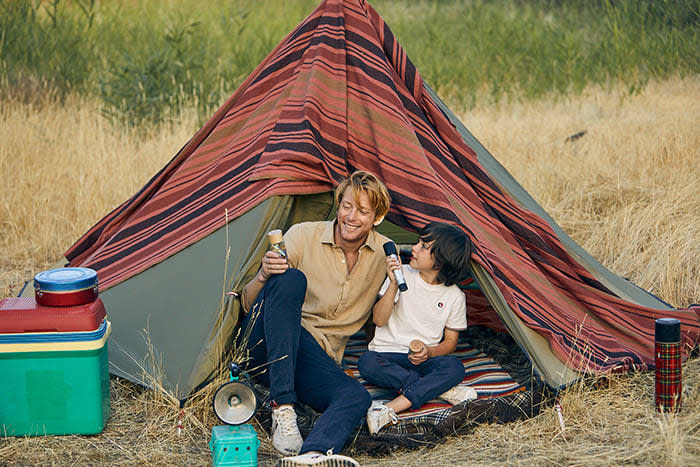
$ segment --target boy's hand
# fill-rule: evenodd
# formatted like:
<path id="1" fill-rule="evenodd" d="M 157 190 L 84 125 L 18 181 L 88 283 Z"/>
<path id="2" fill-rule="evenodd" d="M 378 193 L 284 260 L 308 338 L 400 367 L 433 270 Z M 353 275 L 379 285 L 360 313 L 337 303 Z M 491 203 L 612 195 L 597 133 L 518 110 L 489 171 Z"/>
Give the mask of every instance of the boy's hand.
<path id="1" fill-rule="evenodd" d="M 393 271 L 400 269 L 401 265 L 398 259 L 391 256 L 386 256 L 386 266 L 387 274 L 392 284 L 397 285 L 397 282 Z"/>
<path id="2" fill-rule="evenodd" d="M 424 344 L 419 352 L 409 353 L 408 358 L 410 363 L 414 365 L 418 365 L 424 362 L 430 358 L 430 352 L 429 347 Z"/>
<path id="3" fill-rule="evenodd" d="M 267 251 L 263 257 L 260 272 L 261 277 L 260 278 L 261 282 L 267 281 L 272 274 L 281 274 L 290 268 L 287 259 L 272 251 Z"/>

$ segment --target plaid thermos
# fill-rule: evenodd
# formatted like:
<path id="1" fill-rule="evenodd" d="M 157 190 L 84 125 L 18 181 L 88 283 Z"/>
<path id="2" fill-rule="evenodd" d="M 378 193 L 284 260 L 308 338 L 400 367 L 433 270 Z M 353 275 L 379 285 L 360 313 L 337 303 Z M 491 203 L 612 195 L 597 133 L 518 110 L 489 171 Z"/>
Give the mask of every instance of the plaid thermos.
<path id="1" fill-rule="evenodd" d="M 655 396 L 656 410 L 660 412 L 678 412 L 681 407 L 681 384 L 682 380 L 681 367 L 681 356 L 680 321 L 672 318 L 660 318 L 655 321 L 655 362 L 656 366 L 655 377 Z"/>

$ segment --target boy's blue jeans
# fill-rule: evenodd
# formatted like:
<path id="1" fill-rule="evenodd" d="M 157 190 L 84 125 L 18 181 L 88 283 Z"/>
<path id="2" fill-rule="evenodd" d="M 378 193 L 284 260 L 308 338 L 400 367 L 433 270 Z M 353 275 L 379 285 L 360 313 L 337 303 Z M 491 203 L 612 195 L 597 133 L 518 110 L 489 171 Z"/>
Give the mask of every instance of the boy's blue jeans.
<path id="1" fill-rule="evenodd" d="M 270 402 L 273 406 L 300 401 L 321 414 L 305 440 L 300 452 L 319 451 L 325 453 L 331 449 L 335 452 L 341 451 L 354 429 L 364 418 L 371 403 L 370 395 L 361 383 L 348 375 L 320 346 L 308 331 L 301 327 L 301 309 L 306 291 L 306 278 L 302 272 L 296 269 L 289 269 L 283 274 L 271 276 L 259 294 L 254 305 L 241 324 L 244 331 L 253 314 L 257 315 L 248 342 L 252 361 L 247 364 L 249 368 L 269 362 L 265 367 L 266 371 L 257 379 L 270 388 Z"/>
<path id="2" fill-rule="evenodd" d="M 367 351 L 358 358 L 358 369 L 363 378 L 377 386 L 394 389 L 404 395 L 412 404 L 411 408 L 418 409 L 426 402 L 430 401 L 462 381 L 464 374 L 464 368 L 462 363 L 456 356 L 435 356 L 418 365 L 413 364 L 407 359 L 409 354 Z"/>

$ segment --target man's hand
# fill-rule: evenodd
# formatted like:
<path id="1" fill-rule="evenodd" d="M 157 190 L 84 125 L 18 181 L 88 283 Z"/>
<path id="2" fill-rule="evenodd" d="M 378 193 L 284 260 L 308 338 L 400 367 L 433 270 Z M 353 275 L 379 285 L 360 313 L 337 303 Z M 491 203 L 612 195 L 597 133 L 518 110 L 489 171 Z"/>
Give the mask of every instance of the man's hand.
<path id="1" fill-rule="evenodd" d="M 268 250 L 262 260 L 261 268 L 258 275 L 258 280 L 265 283 L 269 277 L 274 274 L 282 274 L 290 268 L 286 258 L 280 256 L 276 253 Z"/>
<path id="2" fill-rule="evenodd" d="M 264 256 L 261 262 L 261 266 L 254 278 L 245 285 L 241 292 L 241 305 L 245 311 L 247 313 L 268 279 L 274 274 L 281 274 L 290 268 L 286 259 L 280 256 L 276 253 L 272 251 L 267 251 Z M 233 291 L 228 294 L 235 294 Z"/>

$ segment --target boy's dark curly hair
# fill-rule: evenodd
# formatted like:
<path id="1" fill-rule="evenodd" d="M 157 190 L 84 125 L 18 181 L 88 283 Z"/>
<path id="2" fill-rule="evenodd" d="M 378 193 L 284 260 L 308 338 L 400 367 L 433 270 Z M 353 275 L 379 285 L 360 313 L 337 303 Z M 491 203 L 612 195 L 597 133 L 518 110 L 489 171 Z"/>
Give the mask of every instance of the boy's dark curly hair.
<path id="1" fill-rule="evenodd" d="M 438 271 L 437 280 L 447 286 L 460 283 L 469 276 L 469 261 L 471 254 L 471 242 L 468 236 L 460 229 L 452 225 L 440 222 L 431 222 L 423 227 L 419 233 L 421 240 L 426 243 L 432 242 L 431 249 L 436 267 Z"/>

